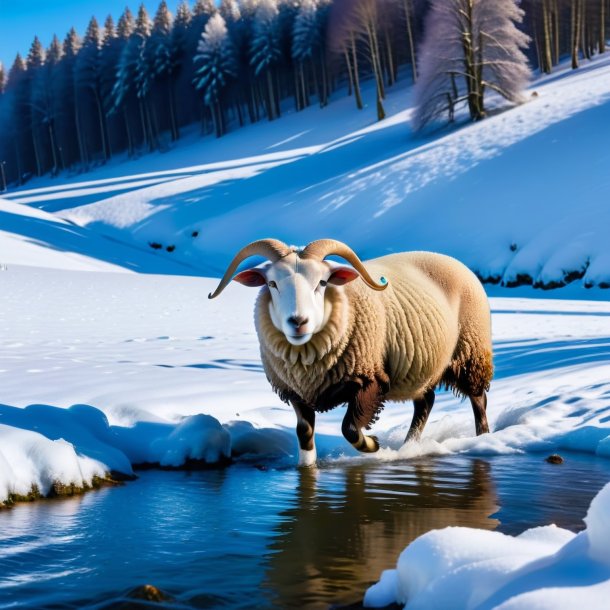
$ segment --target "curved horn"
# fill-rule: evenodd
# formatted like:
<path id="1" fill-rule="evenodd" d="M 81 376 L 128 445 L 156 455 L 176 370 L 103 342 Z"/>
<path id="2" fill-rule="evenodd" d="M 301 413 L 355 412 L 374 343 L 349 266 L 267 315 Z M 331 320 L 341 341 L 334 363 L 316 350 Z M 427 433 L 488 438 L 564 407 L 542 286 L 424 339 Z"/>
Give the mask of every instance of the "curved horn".
<path id="1" fill-rule="evenodd" d="M 300 258 L 311 258 L 321 260 L 330 255 L 336 255 L 341 257 L 348 261 L 360 274 L 362 278 L 368 286 L 375 290 L 381 291 L 386 289 L 388 285 L 388 281 L 383 277 L 380 278 L 380 283 L 375 282 L 370 275 L 359 258 L 351 248 L 345 244 L 336 240 L 328 239 L 321 239 L 310 243 L 306 247 L 300 254 Z"/>
<path id="2" fill-rule="evenodd" d="M 227 269 L 218 286 L 214 292 L 209 294 L 207 298 L 212 299 L 216 297 L 221 293 L 231 280 L 237 268 L 243 260 L 249 257 L 257 255 L 263 256 L 274 262 L 290 253 L 288 246 L 279 240 L 271 239 L 263 239 L 251 243 L 240 250 L 235 256 Z"/>

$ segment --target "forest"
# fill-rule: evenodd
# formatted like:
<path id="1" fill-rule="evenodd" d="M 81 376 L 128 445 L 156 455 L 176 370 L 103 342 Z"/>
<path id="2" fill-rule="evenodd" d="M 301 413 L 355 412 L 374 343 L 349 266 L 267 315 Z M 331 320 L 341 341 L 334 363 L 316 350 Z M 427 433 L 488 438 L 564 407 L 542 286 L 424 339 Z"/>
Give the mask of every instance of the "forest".
<path id="1" fill-rule="evenodd" d="M 315 103 L 322 108 L 339 96 L 352 96 L 357 109 L 376 103 L 377 119 L 383 120 L 385 91 L 400 79 L 421 80 L 418 120 L 421 125 L 445 116 L 452 121 L 457 101 L 466 102 L 473 120 L 483 118 L 483 88 L 487 86 L 511 100 L 518 98 L 508 85 L 482 81 L 484 44 L 503 50 L 512 44 L 512 72 L 502 58 L 498 78 L 518 83 L 526 79 L 525 63 L 548 74 L 566 57 L 575 70 L 582 61 L 605 51 L 610 0 L 490 0 L 486 6 L 483 0 L 240 0 L 197 0 L 192 7 L 184 0 L 173 15 L 163 0 L 152 17 L 142 3 L 135 14 L 127 7 L 116 22 L 109 14 L 102 23 L 93 15 L 83 36 L 71 27 L 63 39 L 55 35 L 47 49 L 36 36 L 25 59 L 19 53 L 8 70 L 0 66 L 0 191 L 22 184 L 32 177 L 65 171 L 84 172 L 118 155 L 136 157 L 150 151 L 170 151 L 189 125 L 198 125 L 202 137 L 221 137 L 227 130 L 263 120 L 277 120 L 288 110 L 299 111 Z M 511 23 L 493 35 L 471 19 L 467 28 L 453 32 L 439 27 L 439 15 L 460 14 L 493 4 Z M 457 69 L 429 60 L 434 47 L 443 44 L 443 36 L 425 36 L 432 25 L 459 48 L 461 56 L 451 58 L 454 66 L 470 56 L 463 95 L 456 84 Z M 374 82 L 375 99 L 364 99 L 361 84 L 366 78 Z M 439 73 L 448 83 L 439 87 Z"/>

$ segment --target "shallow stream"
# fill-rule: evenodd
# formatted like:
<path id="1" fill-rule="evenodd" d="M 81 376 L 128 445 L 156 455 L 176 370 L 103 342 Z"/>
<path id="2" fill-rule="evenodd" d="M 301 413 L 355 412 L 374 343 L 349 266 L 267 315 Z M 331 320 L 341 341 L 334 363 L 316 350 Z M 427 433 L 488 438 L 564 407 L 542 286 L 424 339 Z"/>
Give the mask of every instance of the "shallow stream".
<path id="1" fill-rule="evenodd" d="M 327 464 L 316 470 L 276 467 L 272 464 L 238 464 L 225 469 L 190 473 L 146 471 L 137 480 L 116 488 L 106 488 L 75 498 L 20 505 L 0 513 L 0 608 L 128 608 L 136 601 L 123 606 L 126 592 L 149 582 L 174 597 L 173 608 L 325 608 L 357 602 L 382 570 L 393 567 L 401 550 L 416 537 L 429 530 L 453 525 L 485 528 L 515 534 L 533 526 L 551 523 L 577 531 L 584 527 L 582 520 L 592 497 L 610 478 L 610 461 L 579 454 L 564 454 L 564 465 L 546 464 L 543 454 L 473 458 L 456 456 L 396 463 L 342 461 Z"/>

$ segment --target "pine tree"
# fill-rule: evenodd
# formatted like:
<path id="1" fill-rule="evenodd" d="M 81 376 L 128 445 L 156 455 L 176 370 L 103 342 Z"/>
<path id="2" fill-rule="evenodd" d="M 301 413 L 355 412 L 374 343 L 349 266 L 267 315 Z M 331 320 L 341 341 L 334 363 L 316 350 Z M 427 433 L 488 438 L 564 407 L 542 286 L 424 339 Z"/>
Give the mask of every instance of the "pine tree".
<path id="1" fill-rule="evenodd" d="M 76 94 L 83 107 L 83 131 L 86 149 L 101 150 L 103 158 L 106 162 L 110 157 L 107 141 L 107 129 L 101 91 L 100 54 L 102 35 L 96 18 L 92 16 L 87 29 L 77 59 L 75 69 L 75 86 Z"/>
<path id="2" fill-rule="evenodd" d="M 193 82 L 196 89 L 202 92 L 205 105 L 211 109 L 215 127 L 216 136 L 220 137 L 225 131 L 224 109 L 222 103 L 222 97 L 231 79 L 236 77 L 237 72 L 234 48 L 229 37 L 225 21 L 220 14 L 216 12 L 207 23 L 198 46 L 198 52 L 194 59 L 195 64 L 200 64 Z"/>
<path id="3" fill-rule="evenodd" d="M 320 94 L 318 76 L 316 72 L 316 60 L 322 51 L 322 30 L 318 12 L 318 6 L 316 0 L 303 0 L 294 22 L 292 37 L 292 56 L 297 63 L 298 79 L 298 88 L 301 108 L 309 105 L 308 86 L 306 72 L 306 65 L 314 72 L 313 79 L 318 93 L 318 97 L 321 105 L 325 104 L 325 96 Z M 324 60 L 322 59 L 321 66 Z"/>
<path id="4" fill-rule="evenodd" d="M 56 128 L 57 118 L 61 111 L 62 103 L 54 97 L 54 81 L 56 69 L 61 60 L 63 51 L 57 36 L 54 36 L 46 54 L 45 64 L 39 68 L 33 80 L 31 96 L 34 115 L 37 119 L 35 126 L 38 137 L 41 143 L 40 147 L 43 167 L 44 172 L 50 167 L 53 174 L 57 174 L 60 169 L 60 146 L 58 141 Z"/>
<path id="5" fill-rule="evenodd" d="M 20 186 L 26 178 L 29 171 L 32 152 L 31 148 L 32 144 L 29 134 L 26 115 L 24 113 L 29 103 L 29 95 L 26 77 L 26 63 L 18 52 L 8 73 L 3 103 L 8 120 L 5 126 L 4 136 L 0 141 L 5 148 L 2 160 L 7 159 L 4 178 L 9 183 L 15 180 Z M 12 148 L 8 142 L 12 142 Z"/>
<path id="6" fill-rule="evenodd" d="M 123 55 L 127 53 L 126 48 L 129 44 L 135 27 L 133 15 L 128 6 L 117 21 L 116 37 L 105 39 L 102 49 L 102 75 L 104 105 L 107 115 L 115 118 L 120 116 L 119 122 L 123 124 L 128 155 L 131 157 L 135 153 L 136 141 L 134 126 L 136 119 L 133 107 L 137 105 L 135 95 L 135 87 L 123 80 L 126 75 L 120 68 L 122 62 L 128 63 Z M 121 134 L 122 130 L 117 127 L 117 135 Z"/>
<path id="7" fill-rule="evenodd" d="M 174 73 L 177 67 L 176 56 L 176 49 L 174 45 L 175 40 L 172 35 L 172 16 L 166 2 L 162 0 L 159 6 L 154 19 L 152 34 L 148 44 L 152 58 L 152 68 L 155 77 L 166 91 L 169 107 L 169 124 L 172 140 L 177 140 L 179 136 L 176 118 L 174 94 Z"/>
<path id="8" fill-rule="evenodd" d="M 6 77 L 3 64 L 0 61 L 0 95 L 4 95 L 6 81 Z"/>
<path id="9" fill-rule="evenodd" d="M 454 0 L 449 11 L 445 0 L 432 0 L 431 9 L 426 19 L 426 31 L 420 54 L 420 79 L 415 87 L 416 109 L 413 126 L 418 129 L 445 114 L 452 120 L 458 105 L 467 104 L 471 120 L 481 120 L 485 115 L 484 98 L 486 90 L 492 90 L 513 103 L 521 101 L 521 93 L 530 75 L 526 57 L 522 50 L 527 47 L 530 38 L 517 28 L 523 17 L 523 12 L 519 7 L 516 0 Z"/>
<path id="10" fill-rule="evenodd" d="M 125 41 L 132 35 L 135 26 L 134 22 L 133 15 L 127 6 L 125 10 L 118 20 L 116 32 L 118 38 Z"/>
<path id="11" fill-rule="evenodd" d="M 41 117 L 42 113 L 34 106 L 33 93 L 34 83 L 40 70 L 44 64 L 45 58 L 45 51 L 39 39 L 36 35 L 30 49 L 26 61 L 26 71 L 25 80 L 26 84 L 28 101 L 24 107 L 24 116 L 32 142 L 35 164 L 35 171 L 37 176 L 41 176 L 43 172 L 42 144 L 39 135 Z"/>
<path id="12" fill-rule="evenodd" d="M 241 16 L 240 8 L 236 0 L 221 0 L 219 7 L 219 11 L 226 23 L 235 22 L 239 20 Z"/>
<path id="13" fill-rule="evenodd" d="M 278 22 L 279 11 L 275 0 L 260 0 L 255 15 L 253 32 L 250 51 L 250 63 L 257 77 L 265 76 L 267 85 L 265 95 L 268 119 L 272 120 L 279 115 L 279 106 L 276 99 L 273 70 L 282 58 Z"/>

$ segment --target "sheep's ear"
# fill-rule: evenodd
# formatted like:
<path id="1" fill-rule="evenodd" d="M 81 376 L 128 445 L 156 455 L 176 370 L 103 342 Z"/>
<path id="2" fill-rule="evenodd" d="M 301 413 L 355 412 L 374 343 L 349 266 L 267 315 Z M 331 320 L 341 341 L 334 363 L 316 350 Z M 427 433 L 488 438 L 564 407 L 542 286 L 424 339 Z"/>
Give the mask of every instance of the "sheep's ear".
<path id="1" fill-rule="evenodd" d="M 266 278 L 262 269 L 257 269 L 255 268 L 242 271 L 233 277 L 233 281 L 236 281 L 248 287 L 259 287 L 265 285 L 267 282 Z"/>
<path id="2" fill-rule="evenodd" d="M 343 285 L 348 283 L 360 277 L 359 273 L 354 269 L 350 267 L 333 267 L 332 273 L 327 282 L 334 285 Z"/>

